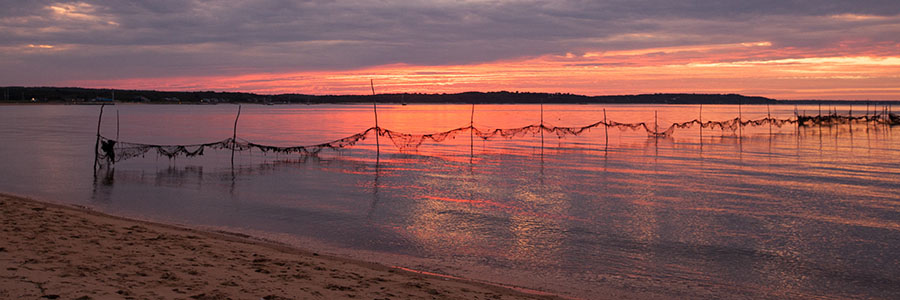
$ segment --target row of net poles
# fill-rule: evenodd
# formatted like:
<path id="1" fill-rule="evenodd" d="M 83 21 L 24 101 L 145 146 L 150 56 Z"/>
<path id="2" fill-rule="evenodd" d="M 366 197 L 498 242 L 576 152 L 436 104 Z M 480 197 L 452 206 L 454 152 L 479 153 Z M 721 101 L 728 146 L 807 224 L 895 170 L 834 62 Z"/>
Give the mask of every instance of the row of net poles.
<path id="1" fill-rule="evenodd" d="M 608 135 L 608 130 L 609 124 L 607 119 L 606 108 L 603 108 L 603 118 L 605 138 L 605 144 L 604 155 L 608 154 L 608 144 L 609 140 Z"/>
<path id="2" fill-rule="evenodd" d="M 853 116 L 853 106 L 854 105 L 850 104 L 848 113 L 849 121 L 849 123 L 850 142 L 851 152 L 853 148 L 853 130 L 852 125 L 854 121 Z"/>
<path id="3" fill-rule="evenodd" d="M 96 134 L 96 138 L 94 150 L 95 157 L 94 162 L 94 177 L 96 177 L 96 174 L 99 163 L 99 148 L 101 135 L 100 134 L 100 130 L 103 113 L 104 108 L 106 104 L 105 103 L 101 105 Z"/>
<path id="4" fill-rule="evenodd" d="M 96 172 L 99 166 L 99 157 L 101 133 L 101 127 L 103 111 L 106 104 L 105 103 L 101 105 L 97 128 L 95 145 L 94 150 L 95 157 L 94 164 L 94 175 L 96 178 Z M 115 142 L 119 142 L 120 124 L 119 112 L 117 108 L 116 115 L 116 133 Z M 109 162 L 115 163 L 114 158 Z"/>
<path id="5" fill-rule="evenodd" d="M 239 103 L 239 106 L 237 114 L 234 123 L 233 129 L 233 133 L 231 149 L 231 160 L 232 172 L 234 168 L 234 156 L 236 148 L 236 131 L 238 122 L 241 112 L 241 106 Z"/>
<path id="6" fill-rule="evenodd" d="M 773 121 L 771 117 L 770 104 L 766 102 L 767 114 L 766 121 L 768 124 L 769 130 L 768 143 L 769 141 L 768 147 L 769 155 L 771 158 L 772 154 L 772 145 L 773 135 L 772 131 Z"/>
<path id="7" fill-rule="evenodd" d="M 373 198 L 372 209 L 373 211 L 378 201 L 380 170 L 380 141 L 379 137 L 380 133 L 380 128 L 378 124 L 377 105 L 377 97 L 374 88 L 374 80 L 370 78 L 370 85 L 372 93 L 373 99 L 373 111 L 375 124 L 376 146 L 376 161 L 374 173 L 373 190 Z"/>
<path id="8" fill-rule="evenodd" d="M 540 125 L 539 129 L 541 133 L 541 137 L 540 160 L 540 176 L 539 178 L 542 185 L 544 182 L 544 130 L 543 105 L 543 98 L 540 104 Z"/>
<path id="9" fill-rule="evenodd" d="M 470 124 L 469 128 L 470 132 L 470 166 L 473 162 L 474 154 L 474 134 L 475 130 L 474 123 L 474 117 L 475 105 L 474 100 L 471 105 L 470 120 Z"/>
<path id="10" fill-rule="evenodd" d="M 800 126 L 801 126 L 799 113 L 797 104 L 795 104 L 794 111 L 795 119 L 797 124 L 796 129 L 796 155 L 798 162 L 800 158 Z"/>
<path id="11" fill-rule="evenodd" d="M 818 111 L 816 121 L 818 129 L 819 135 L 819 147 L 820 153 L 821 155 L 822 147 L 822 124 L 821 122 L 822 120 L 821 103 L 818 103 Z"/>
<path id="12" fill-rule="evenodd" d="M 743 138 L 743 134 L 742 127 L 743 129 L 742 112 L 742 101 L 743 100 L 739 99 L 739 106 L 738 104 L 739 114 L 738 118 L 739 134 L 738 138 L 739 146 L 739 153 L 742 160 L 743 146 L 742 142 Z"/>
<path id="13" fill-rule="evenodd" d="M 544 143 L 544 123 L 543 112 L 544 114 L 543 107 L 543 99 L 540 104 L 540 129 L 539 127 L 541 134 L 541 158 L 543 161 Z"/>
<path id="14" fill-rule="evenodd" d="M 700 150 L 702 154 L 703 144 L 702 136 L 703 130 L 703 121 L 702 117 L 703 107 L 702 103 L 700 103 L 699 108 L 699 125 L 700 123 L 699 130 L 699 140 Z"/>
<path id="15" fill-rule="evenodd" d="M 659 136 L 658 125 L 658 112 L 659 111 L 655 110 L 654 115 L 654 135 L 655 153 L 655 157 L 659 158 L 658 157 L 658 145 L 660 134 Z"/>
<path id="16" fill-rule="evenodd" d="M 869 138 L 868 133 L 869 135 L 869 123 L 871 119 L 869 115 L 870 108 L 870 104 L 867 100 L 866 104 L 865 117 L 866 127 L 866 131 L 867 139 Z"/>
<path id="17" fill-rule="evenodd" d="M 739 98 L 739 103 L 738 107 L 739 111 L 738 123 L 739 127 L 739 140 L 742 139 L 742 129 L 743 125 L 742 116 L 742 102 Z"/>
<path id="18" fill-rule="evenodd" d="M 380 143 L 379 138 L 380 132 L 380 128 L 378 124 L 378 120 L 376 98 L 376 94 L 374 88 L 374 83 L 373 79 L 370 79 L 370 84 L 372 92 L 373 98 L 373 110 L 375 122 L 376 146 L 376 166 L 380 161 Z"/>

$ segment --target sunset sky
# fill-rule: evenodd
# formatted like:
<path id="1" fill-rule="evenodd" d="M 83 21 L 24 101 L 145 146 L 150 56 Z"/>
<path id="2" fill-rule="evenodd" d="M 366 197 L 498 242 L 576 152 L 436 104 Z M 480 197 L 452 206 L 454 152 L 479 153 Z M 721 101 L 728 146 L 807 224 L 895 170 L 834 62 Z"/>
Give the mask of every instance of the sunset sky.
<path id="1" fill-rule="evenodd" d="M 713 93 L 737 93 L 785 99 L 900 99 L 900 4 L 896 1 L 590 1 L 586 0 L 522 1 L 509 0 L 429 1 L 404 0 L 360 1 L 209 1 L 189 0 L 105 1 L 0 1 L 0 85 L 61 86 L 136 89 L 241 91 L 263 93 L 370 94 L 369 79 L 374 79 L 378 93 L 408 92 L 521 91 L 605 95 L 666 92 Z"/>

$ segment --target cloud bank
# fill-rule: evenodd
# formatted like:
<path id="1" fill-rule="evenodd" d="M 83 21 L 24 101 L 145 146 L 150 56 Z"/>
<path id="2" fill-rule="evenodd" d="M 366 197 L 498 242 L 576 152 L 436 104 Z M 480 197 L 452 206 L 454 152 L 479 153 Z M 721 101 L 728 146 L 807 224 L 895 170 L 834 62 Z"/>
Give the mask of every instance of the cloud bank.
<path id="1" fill-rule="evenodd" d="M 894 1 L 683 1 L 393 1 L 232 1 L 168 0 L 146 1 L 0 1 L 0 5 L 0 67 L 7 71 L 0 76 L 3 85 L 57 85 L 63 83 L 118 81 L 133 79 L 244 76 L 248 74 L 282 74 L 274 77 L 285 78 L 287 74 L 377 70 L 389 66 L 416 66 L 439 73 L 442 66 L 517 66 L 516 62 L 553 61 L 552 66 L 598 66 L 597 77 L 609 68 L 701 64 L 713 69 L 714 64 L 755 61 L 780 61 L 821 57 L 900 57 L 900 6 Z M 208 88 L 242 89 L 236 81 L 231 87 L 212 86 Z M 296 92 L 304 92 L 304 85 L 298 83 Z"/>

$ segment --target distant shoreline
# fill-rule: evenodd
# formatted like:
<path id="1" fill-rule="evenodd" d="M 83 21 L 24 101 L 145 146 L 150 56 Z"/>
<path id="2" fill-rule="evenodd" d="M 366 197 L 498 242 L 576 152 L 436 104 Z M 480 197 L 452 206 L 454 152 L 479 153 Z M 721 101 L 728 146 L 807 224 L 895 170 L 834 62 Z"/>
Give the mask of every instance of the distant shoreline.
<path id="1" fill-rule="evenodd" d="M 477 103 L 465 102 L 443 102 L 439 103 L 431 102 L 377 102 L 378 104 L 395 105 L 415 104 L 416 105 L 469 105 L 476 104 L 480 105 L 484 104 L 499 105 L 532 105 L 545 104 L 550 105 L 555 104 L 578 105 L 632 105 L 636 104 L 653 105 L 754 105 L 814 105 L 818 104 L 829 105 L 900 105 L 900 100 L 882 100 L 876 101 L 854 100 L 777 100 L 772 103 L 657 103 L 635 102 L 603 102 L 581 103 L 560 102 L 550 103 L 514 102 L 509 103 L 505 102 L 481 102 Z M 160 103 L 118 102 L 120 101 L 104 103 L 97 102 L 79 103 L 69 103 L 57 101 L 36 102 L 8 101 L 4 101 L 0 100 L 0 106 L 21 106 L 44 105 L 73 106 L 99 106 L 104 104 L 109 105 L 148 105 L 152 106 L 161 105 L 185 105 L 189 106 L 222 105 L 234 105 L 243 104 L 264 106 L 269 105 L 279 106 L 288 105 L 371 105 L 372 101 L 364 102 L 336 102 L 300 103 L 275 103 L 269 104 L 265 103 L 245 102 L 227 102 L 211 104 L 187 102 L 179 103 Z"/>
<path id="2" fill-rule="evenodd" d="M 0 88 L 0 103 L 48 103 L 63 104 L 128 103 L 163 104 L 217 104 L 230 103 L 287 104 L 321 104 L 364 103 L 427 104 L 727 104 L 868 104 L 885 104 L 900 103 L 900 100 L 780 100 L 763 97 L 732 94 L 657 93 L 651 94 L 590 96 L 565 93 L 500 92 L 469 92 L 446 94 L 401 93 L 366 95 L 321 95 L 287 94 L 267 95 L 250 93 L 203 91 L 165 91 L 143 90 L 96 89 L 70 87 L 31 87 L 9 86 Z"/>

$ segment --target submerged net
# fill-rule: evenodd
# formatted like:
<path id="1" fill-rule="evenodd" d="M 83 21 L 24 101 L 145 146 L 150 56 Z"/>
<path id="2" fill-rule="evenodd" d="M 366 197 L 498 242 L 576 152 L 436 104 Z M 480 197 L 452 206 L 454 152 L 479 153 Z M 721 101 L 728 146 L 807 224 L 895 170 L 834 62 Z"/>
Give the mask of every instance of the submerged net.
<path id="1" fill-rule="evenodd" d="M 871 123 L 889 126 L 900 125 L 900 115 L 890 114 L 868 116 L 844 116 L 833 114 L 829 115 L 807 116 L 798 115 L 794 118 L 778 119 L 769 117 L 755 120 L 744 120 L 738 118 L 722 121 L 701 121 L 697 119 L 679 123 L 674 123 L 662 130 L 645 122 L 633 123 L 623 123 L 607 120 L 579 127 L 560 127 L 543 124 L 526 126 L 518 128 L 483 130 L 470 125 L 442 132 L 426 134 L 408 134 L 378 127 L 371 127 L 361 132 L 333 141 L 314 145 L 281 147 L 254 143 L 246 140 L 229 138 L 219 141 L 201 144 L 179 145 L 159 145 L 124 142 L 100 136 L 100 145 L 96 157 L 110 164 L 151 153 L 172 159 L 178 157 L 191 157 L 203 155 L 206 149 L 224 149 L 236 151 L 250 151 L 255 149 L 264 153 L 293 154 L 304 156 L 313 156 L 325 149 L 337 150 L 350 147 L 363 140 L 373 131 L 380 136 L 388 138 L 400 150 L 411 150 L 417 148 L 427 141 L 439 143 L 465 132 L 484 140 L 495 138 L 508 138 L 545 133 L 555 135 L 560 138 L 579 135 L 591 129 L 603 126 L 608 128 L 625 129 L 636 131 L 644 130 L 649 136 L 662 137 L 670 136 L 678 129 L 688 129 L 697 126 L 706 129 L 714 129 L 735 131 L 742 126 L 764 126 L 768 125 L 780 127 L 787 125 L 806 126 L 831 126 L 858 123 Z"/>

